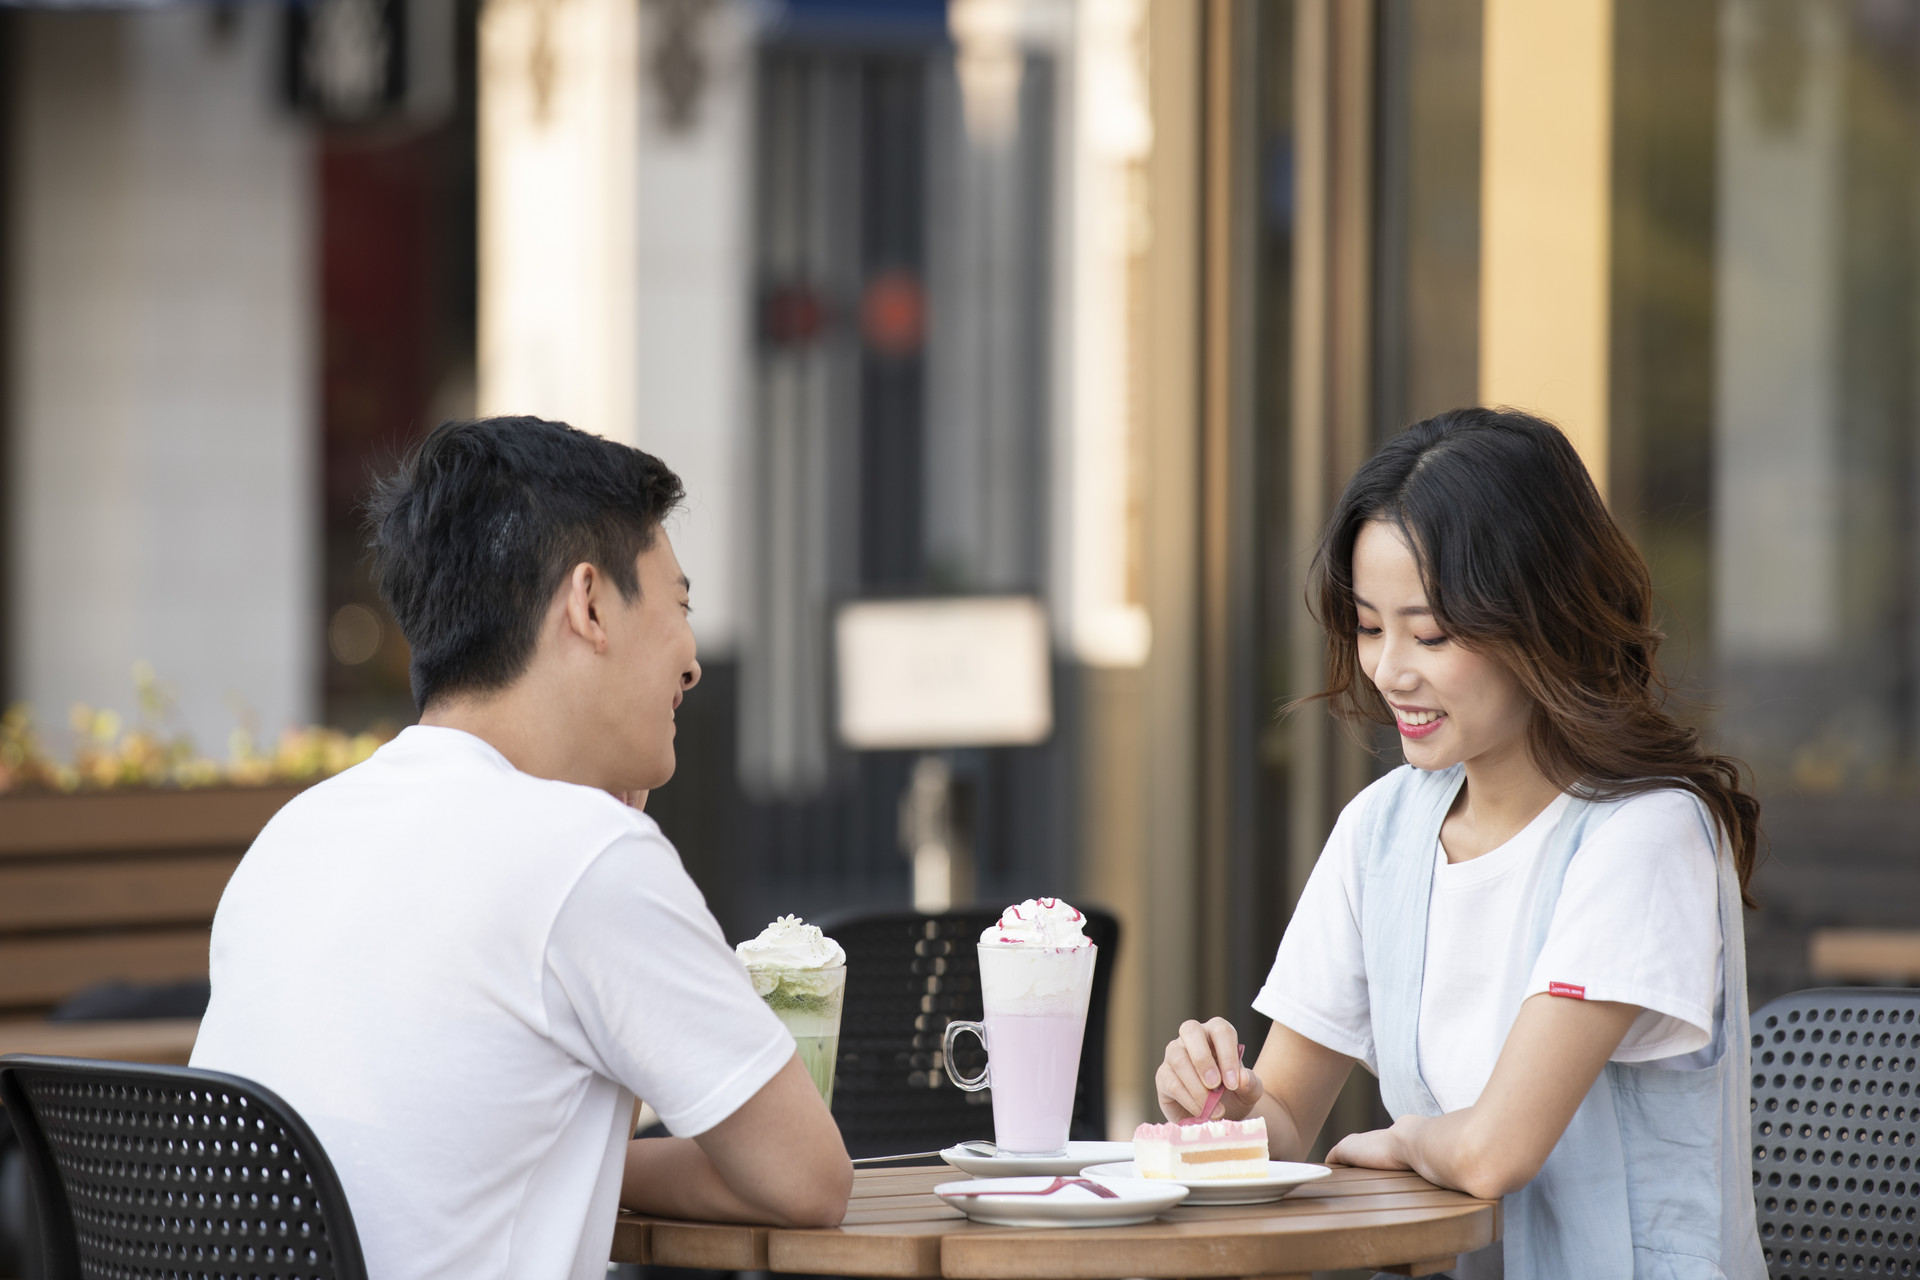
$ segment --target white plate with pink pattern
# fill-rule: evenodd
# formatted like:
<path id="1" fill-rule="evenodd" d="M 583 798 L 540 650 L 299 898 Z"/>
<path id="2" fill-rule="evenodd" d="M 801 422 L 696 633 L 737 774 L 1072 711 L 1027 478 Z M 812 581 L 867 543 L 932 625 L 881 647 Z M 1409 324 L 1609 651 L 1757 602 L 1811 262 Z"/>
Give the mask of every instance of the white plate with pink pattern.
<path id="1" fill-rule="evenodd" d="M 936 1185 L 934 1194 L 973 1220 L 988 1225 L 1011 1227 L 1087 1227 L 1133 1225 L 1148 1222 L 1189 1195 L 1185 1186 L 1162 1180 L 1034 1177 L 972 1179 Z"/>
<path id="2" fill-rule="evenodd" d="M 1179 1179 L 1142 1177 L 1133 1161 L 1090 1166 L 1082 1171 L 1085 1176 L 1096 1177 L 1119 1186 L 1124 1180 L 1135 1180 L 1152 1185 L 1186 1186 L 1191 1193 L 1183 1203 L 1190 1205 L 1254 1204 L 1278 1200 L 1299 1186 L 1330 1176 L 1331 1170 L 1327 1165 L 1269 1160 L 1267 1175 L 1259 1178 Z"/>

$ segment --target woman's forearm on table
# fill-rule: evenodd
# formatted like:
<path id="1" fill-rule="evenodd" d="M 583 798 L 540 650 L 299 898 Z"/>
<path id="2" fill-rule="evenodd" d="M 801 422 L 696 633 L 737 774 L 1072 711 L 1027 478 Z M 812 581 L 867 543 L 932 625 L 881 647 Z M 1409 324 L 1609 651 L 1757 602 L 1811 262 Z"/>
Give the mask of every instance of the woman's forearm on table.
<path id="1" fill-rule="evenodd" d="M 1386 1134 L 1391 1155 L 1429 1180 L 1485 1198 L 1499 1197 L 1521 1188 L 1537 1174 L 1641 1008 L 1623 1003 L 1575 1000 L 1535 994 L 1524 1002 L 1484 1091 L 1473 1105 L 1436 1117 L 1404 1116 Z"/>
<path id="2" fill-rule="evenodd" d="M 1499 1198 L 1525 1185 L 1538 1171 L 1525 1150 L 1515 1150 L 1518 1144 L 1494 1142 L 1486 1117 L 1469 1107 L 1437 1117 L 1404 1117 L 1392 1128 L 1398 1159 L 1430 1182 L 1486 1199 Z"/>
<path id="3" fill-rule="evenodd" d="M 1318 1132 L 1318 1126 L 1311 1132 L 1304 1132 L 1303 1127 L 1280 1097 L 1268 1092 L 1258 1100 L 1247 1117 L 1260 1116 L 1267 1123 L 1269 1157 L 1275 1160 L 1295 1162 L 1304 1160 Z"/>

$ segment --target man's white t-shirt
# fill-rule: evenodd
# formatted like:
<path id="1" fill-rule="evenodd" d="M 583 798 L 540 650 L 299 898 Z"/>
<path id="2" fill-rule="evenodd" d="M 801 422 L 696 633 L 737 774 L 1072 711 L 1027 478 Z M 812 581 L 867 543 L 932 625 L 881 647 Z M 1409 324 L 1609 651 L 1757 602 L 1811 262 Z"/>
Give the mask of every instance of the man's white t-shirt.
<path id="1" fill-rule="evenodd" d="M 1611 1059 L 1634 1064 L 1686 1058 L 1709 1047 L 1722 970 L 1715 855 L 1690 794 L 1665 789 L 1628 799 L 1587 836 L 1570 861 L 1543 948 L 1530 966 L 1525 955 L 1545 843 L 1569 801 L 1562 795 L 1508 842 L 1477 858 L 1452 864 L 1436 841 L 1418 1035 L 1420 1073 L 1445 1112 L 1477 1102 L 1525 998 L 1542 992 L 1637 1005 L 1643 1009 Z M 1359 923 L 1360 819 L 1371 796 L 1365 792 L 1343 811 L 1299 902 L 1254 1009 L 1312 1040 L 1377 1068 Z"/>
<path id="2" fill-rule="evenodd" d="M 651 1104 L 674 1134 L 693 1137 L 722 1121 L 762 1088 L 794 1054 L 793 1040 L 755 992 L 676 853 L 651 819 L 600 790 L 523 775 L 482 739 L 448 728 L 413 726 L 364 763 L 297 796 L 262 831 L 228 885 L 213 923 L 210 1000 L 191 1063 L 257 1080 L 287 1100 L 315 1131 L 343 1182 L 370 1274 L 384 1280 L 585 1280 L 605 1274 L 636 1094 Z"/>

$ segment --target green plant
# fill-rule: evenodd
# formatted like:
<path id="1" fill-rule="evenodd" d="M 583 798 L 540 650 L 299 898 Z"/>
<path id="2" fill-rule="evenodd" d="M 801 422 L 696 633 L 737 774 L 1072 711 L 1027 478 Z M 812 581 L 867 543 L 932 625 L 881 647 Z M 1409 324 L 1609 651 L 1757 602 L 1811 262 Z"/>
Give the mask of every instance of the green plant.
<path id="1" fill-rule="evenodd" d="M 159 681 L 150 663 L 140 662 L 132 669 L 139 718 L 129 727 L 117 713 L 75 703 L 68 716 L 76 743 L 70 760 L 60 761 L 46 749 L 26 704 L 14 704 L 0 718 L 0 792 L 91 791 L 133 787 L 193 787 L 308 782 L 332 775 L 368 758 L 392 734 L 368 732 L 353 735 L 326 727 L 290 728 L 268 750 L 259 749 L 243 708 L 240 724 L 229 737 L 229 758 L 223 762 L 197 754 L 190 737 L 179 727 L 174 690 Z"/>

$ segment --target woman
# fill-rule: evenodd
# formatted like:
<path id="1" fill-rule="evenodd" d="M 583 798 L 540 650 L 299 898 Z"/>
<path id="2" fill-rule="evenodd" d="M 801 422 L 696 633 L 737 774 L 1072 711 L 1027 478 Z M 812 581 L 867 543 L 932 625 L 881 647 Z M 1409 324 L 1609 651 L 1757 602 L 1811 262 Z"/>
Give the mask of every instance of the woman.
<path id="1" fill-rule="evenodd" d="M 1381 449 L 1351 480 L 1316 556 L 1314 602 L 1328 639 L 1328 698 L 1342 717 L 1397 726 L 1408 763 L 1366 789 L 1343 811 L 1301 898 L 1255 1008 L 1275 1021 L 1251 1071 L 1239 1063 L 1236 1030 L 1222 1019 L 1184 1023 L 1156 1076 L 1167 1117 L 1196 1114 L 1210 1089 L 1225 1085 L 1229 1117 L 1265 1116 L 1274 1158 L 1302 1159 L 1355 1062 L 1377 1073 L 1393 1126 L 1344 1138 L 1329 1155 L 1337 1163 L 1417 1171 L 1435 1183 L 1505 1200 L 1502 1242 L 1462 1259 L 1461 1277 L 1765 1277 L 1751 1200 L 1747 1025 L 1741 910 L 1756 854 L 1758 808 L 1733 761 L 1711 754 L 1664 710 L 1646 566 L 1608 514 L 1573 448 L 1554 427 L 1521 412 L 1463 408 L 1419 423 Z"/>

